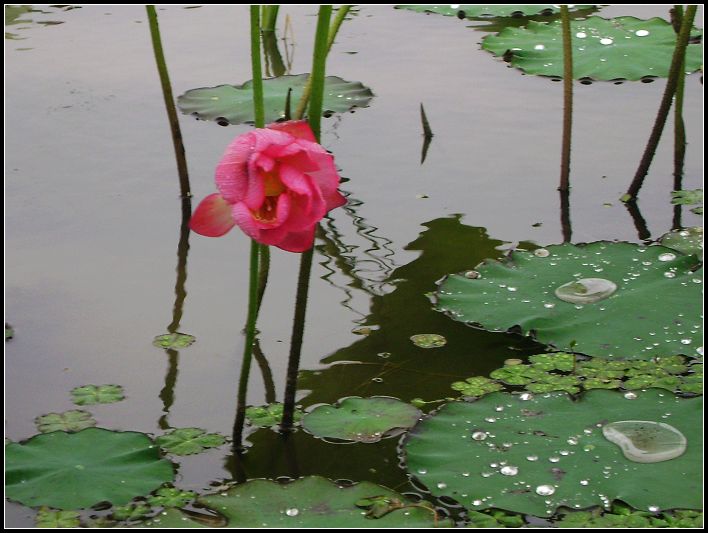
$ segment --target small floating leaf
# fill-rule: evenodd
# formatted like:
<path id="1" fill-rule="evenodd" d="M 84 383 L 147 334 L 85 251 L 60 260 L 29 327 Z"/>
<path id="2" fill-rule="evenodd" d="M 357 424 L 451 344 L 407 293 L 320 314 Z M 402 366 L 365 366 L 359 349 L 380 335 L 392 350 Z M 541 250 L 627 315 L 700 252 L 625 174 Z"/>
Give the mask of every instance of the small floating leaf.
<path id="1" fill-rule="evenodd" d="M 197 340 L 194 336 L 187 334 L 177 332 L 160 335 L 155 337 L 153 343 L 154 346 L 166 349 L 171 349 L 176 350 L 187 347 L 193 344 Z"/>
<path id="2" fill-rule="evenodd" d="M 611 19 L 592 16 L 585 19 L 570 21 L 573 52 L 573 79 L 614 80 L 618 79 L 637 80 L 647 76 L 667 77 L 676 41 L 676 34 L 671 24 L 660 18 L 642 20 L 632 17 L 619 17 Z M 561 26 L 560 21 L 545 23 L 531 21 L 526 27 L 520 28 L 507 27 L 498 34 L 485 37 L 482 47 L 498 56 L 505 56 L 516 67 L 529 74 L 559 77 L 563 76 L 563 60 Z M 689 44 L 686 51 L 686 72 L 694 72 L 702 66 L 702 50 L 700 44 Z"/>
<path id="3" fill-rule="evenodd" d="M 672 199 L 670 203 L 677 205 L 696 205 L 703 204 L 703 189 L 696 189 L 694 190 L 682 190 L 672 191 L 671 194 Z"/>
<path id="4" fill-rule="evenodd" d="M 603 426 L 602 431 L 605 438 L 618 445 L 629 460 L 640 463 L 654 463 L 671 460 L 683 454 L 686 449 L 686 439 L 682 433 L 671 425 L 659 422 L 647 421 L 630 420 L 612 422 Z"/>
<path id="5" fill-rule="evenodd" d="M 178 97 L 177 101 L 179 109 L 185 114 L 190 114 L 202 120 L 212 120 L 222 125 L 249 123 L 254 122 L 252 81 L 250 80 L 239 86 L 223 85 L 214 87 L 193 89 Z M 340 113 L 367 106 L 374 95 L 371 90 L 358 82 L 350 82 L 335 76 L 327 76 L 325 80 L 324 93 L 323 114 L 327 116 L 332 113 Z M 289 89 L 292 89 L 291 101 L 295 102 L 299 101 L 310 74 L 297 74 L 263 80 L 265 115 L 266 124 L 285 118 L 285 104 Z"/>
<path id="6" fill-rule="evenodd" d="M 283 417 L 283 404 L 279 403 L 274 403 L 264 406 L 255 406 L 246 408 L 246 416 L 251 426 L 262 427 L 271 427 L 280 424 Z M 303 416 L 302 410 L 295 409 L 294 414 L 294 421 L 297 422 L 301 420 Z"/>
<path id="7" fill-rule="evenodd" d="M 463 382 L 455 382 L 451 384 L 451 388 L 462 393 L 462 395 L 472 397 L 480 397 L 486 394 L 502 390 L 503 387 L 498 383 L 485 377 L 478 376 L 468 378 Z"/>
<path id="8" fill-rule="evenodd" d="M 118 506 L 113 509 L 112 515 L 115 520 L 126 521 L 137 520 L 145 516 L 151 512 L 151 508 L 147 505 L 141 502 L 137 502 L 122 506 Z"/>
<path id="9" fill-rule="evenodd" d="M 178 428 L 164 435 L 157 437 L 156 442 L 161 448 L 170 453 L 177 455 L 188 455 L 200 453 L 207 449 L 217 447 L 223 445 L 226 441 L 225 437 L 216 433 L 206 433 L 205 430 L 197 428 Z"/>
<path id="10" fill-rule="evenodd" d="M 80 527 L 80 514 L 74 511 L 61 511 L 51 510 L 46 507 L 41 507 L 35 519 L 36 528 L 76 528 Z"/>
<path id="11" fill-rule="evenodd" d="M 364 398 L 353 397 L 342 400 L 337 406 L 325 405 L 319 406 L 305 416 L 302 421 L 302 425 L 305 430 L 319 437 L 325 437 L 358 442 L 376 442 L 384 438 L 398 435 L 405 429 L 415 424 L 422 413 L 413 406 L 397 399 L 386 397 L 376 397 Z"/>
<path id="12" fill-rule="evenodd" d="M 98 428 L 89 428 L 76 433 L 55 432 L 37 435 L 22 443 L 13 443 L 6 445 L 6 497 L 30 507 L 45 505 L 57 509 L 71 509 L 86 508 L 103 501 L 108 501 L 116 505 L 126 504 L 135 497 L 145 495 L 163 483 L 172 481 L 174 477 L 173 463 L 160 458 L 159 448 L 145 434 L 133 432 L 119 432 Z"/>
<path id="13" fill-rule="evenodd" d="M 410 337 L 410 340 L 417 346 L 421 348 L 436 348 L 444 346 L 448 342 L 442 335 L 436 334 L 417 334 Z"/>
<path id="14" fill-rule="evenodd" d="M 114 403 L 124 399 L 124 395 L 123 388 L 119 385 L 88 385 L 75 388 L 71 391 L 72 401 L 77 405 L 89 405 Z"/>
<path id="15" fill-rule="evenodd" d="M 154 495 L 148 497 L 148 503 L 153 506 L 160 506 L 165 508 L 172 507 L 183 507 L 197 497 L 196 493 L 189 491 L 184 491 L 170 487 L 164 487 L 157 490 Z"/>
<path id="16" fill-rule="evenodd" d="M 37 417 L 35 423 L 40 433 L 49 433 L 55 431 L 76 432 L 96 425 L 96 422 L 90 413 L 80 410 L 72 410 L 61 413 L 51 413 Z"/>

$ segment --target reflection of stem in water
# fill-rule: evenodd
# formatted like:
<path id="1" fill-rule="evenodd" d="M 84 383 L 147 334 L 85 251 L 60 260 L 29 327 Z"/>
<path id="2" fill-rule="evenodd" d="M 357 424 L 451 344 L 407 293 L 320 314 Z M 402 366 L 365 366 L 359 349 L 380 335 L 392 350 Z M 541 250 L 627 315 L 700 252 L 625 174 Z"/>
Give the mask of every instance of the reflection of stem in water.
<path id="1" fill-rule="evenodd" d="M 560 219 L 561 221 L 562 234 L 564 243 L 570 243 L 572 239 L 572 230 L 570 214 L 570 204 L 569 200 L 570 190 L 559 190 L 560 197 L 561 215 Z"/>
<path id="2" fill-rule="evenodd" d="M 290 16 L 286 14 L 283 32 L 283 43 L 285 55 L 286 70 L 285 74 L 289 74 L 291 71 L 294 58 L 295 43 L 293 27 L 291 21 Z"/>
<path id="3" fill-rule="evenodd" d="M 421 165 L 423 164 L 426 158 L 429 146 L 431 142 L 434 135 L 430 127 L 429 122 L 426 115 L 423 104 L 421 102 L 420 106 L 421 122 L 422 122 L 424 141 L 422 146 L 421 155 Z"/>
<path id="4" fill-rule="evenodd" d="M 271 370 L 267 359 L 263 353 L 258 339 L 255 339 L 253 349 L 253 355 L 261 371 L 264 380 L 265 396 L 265 403 L 270 404 L 276 402 L 276 397 L 275 386 Z"/>
<path id="5" fill-rule="evenodd" d="M 278 77 L 284 75 L 286 71 L 286 68 L 279 49 L 275 28 L 272 30 L 262 30 L 263 52 L 265 63 L 265 73 L 267 77 Z"/>
<path id="6" fill-rule="evenodd" d="M 157 15 L 154 5 L 146 5 L 146 9 L 149 23 L 154 53 L 160 78 L 166 111 L 170 125 L 178 171 L 180 183 L 180 191 L 183 198 L 191 196 L 189 179 L 184 147 L 169 76 L 162 46 Z"/>
<path id="7" fill-rule="evenodd" d="M 187 276 L 187 260 L 189 249 L 189 238 L 190 234 L 189 221 L 192 212 L 191 199 L 187 197 L 182 199 L 182 209 L 179 241 L 177 253 L 178 261 L 176 269 L 175 300 L 173 307 L 172 321 L 167 327 L 168 333 L 174 333 L 178 331 L 183 313 L 183 308 L 187 293 L 185 288 Z M 159 420 L 159 427 L 166 430 L 170 427 L 167 419 L 171 407 L 174 402 L 174 393 L 178 372 L 179 352 L 170 348 L 167 352 L 169 365 L 165 380 L 165 384 L 159 395 L 163 403 L 163 409 L 164 414 Z"/>
<path id="8" fill-rule="evenodd" d="M 570 156 L 571 151 L 572 117 L 573 95 L 573 72 L 572 49 L 570 30 L 570 21 L 567 5 L 561 5 L 561 21 L 563 40 L 563 53 L 564 63 L 563 86 L 564 101 L 563 110 L 563 125 L 560 182 L 559 190 L 564 191 L 569 191 Z"/>
<path id="9" fill-rule="evenodd" d="M 627 202 L 625 205 L 632 219 L 634 224 L 637 231 L 638 237 L 641 240 L 646 240 L 650 239 L 651 235 L 648 229 L 647 224 L 640 211 L 636 202 Z"/>
<path id="10" fill-rule="evenodd" d="M 697 7 L 696 5 L 689 5 L 683 18 L 677 39 L 666 86 L 652 131 L 643 155 L 630 187 L 621 199 L 634 202 L 648 172 L 661 136 L 676 91 L 681 69 L 684 64 L 686 50 Z"/>

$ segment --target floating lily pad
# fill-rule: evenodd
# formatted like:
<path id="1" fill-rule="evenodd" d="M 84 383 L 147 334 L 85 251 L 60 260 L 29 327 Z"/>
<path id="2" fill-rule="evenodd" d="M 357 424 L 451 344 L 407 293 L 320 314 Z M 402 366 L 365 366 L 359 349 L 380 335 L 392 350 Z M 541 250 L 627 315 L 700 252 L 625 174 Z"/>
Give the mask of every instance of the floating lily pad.
<path id="1" fill-rule="evenodd" d="M 89 507 L 97 503 L 107 501 L 117 505 L 125 504 L 135 497 L 145 495 L 163 483 L 174 479 L 173 465 L 160 457 L 159 450 L 145 434 L 133 432 L 118 432 L 97 428 L 89 428 L 76 433 L 55 432 L 38 435 L 23 443 L 13 443 L 6 445 L 6 495 L 11 499 L 31 507 L 44 505 L 58 509 L 75 509 Z"/>
<path id="2" fill-rule="evenodd" d="M 470 18 L 524 17 L 539 15 L 551 15 L 559 13 L 560 9 L 559 5 L 397 5 L 396 8 L 410 10 L 418 12 L 433 13 L 448 16 L 454 16 Z M 572 11 L 592 8 L 594 5 L 573 5 L 568 7 Z"/>
<path id="3" fill-rule="evenodd" d="M 80 514 L 74 511 L 61 511 L 51 510 L 45 507 L 40 508 L 34 522 L 37 528 L 76 528 L 80 527 Z"/>
<path id="4" fill-rule="evenodd" d="M 35 423 L 38 429 L 42 433 L 49 433 L 55 431 L 59 431 L 76 432 L 96 425 L 96 422 L 90 413 L 80 410 L 72 410 L 61 413 L 50 413 L 36 418 Z"/>
<path id="5" fill-rule="evenodd" d="M 695 190 L 684 190 L 672 191 L 672 204 L 679 205 L 699 205 L 699 207 L 693 208 L 692 207 L 691 212 L 701 215 L 703 214 L 703 189 L 697 189 Z"/>
<path id="6" fill-rule="evenodd" d="M 664 528 L 668 527 L 679 528 L 703 528 L 702 513 L 688 510 L 678 510 L 659 513 L 648 511 L 636 511 L 616 503 L 612 508 L 612 513 L 602 513 L 600 509 L 589 511 L 565 512 L 555 524 L 556 527 L 565 528 L 594 528 L 598 529 L 607 528 Z"/>
<path id="7" fill-rule="evenodd" d="M 344 528 L 432 527 L 435 523 L 433 510 L 414 504 L 401 495 L 381 486 L 366 481 L 348 486 L 341 486 L 322 477 L 313 476 L 304 478 L 285 484 L 264 480 L 254 480 L 235 486 L 224 493 L 201 497 L 199 502 L 217 511 L 228 518 L 230 527 L 251 528 Z M 379 517 L 368 516 L 357 504 L 362 500 L 373 497 L 396 500 L 401 506 L 391 506 L 391 510 Z M 438 525 L 451 526 L 450 521 L 439 521 Z"/>
<path id="8" fill-rule="evenodd" d="M 75 388 L 71 391 L 72 401 L 77 405 L 89 405 L 114 403 L 124 399 L 124 395 L 123 388 L 119 385 L 88 385 Z"/>
<path id="9" fill-rule="evenodd" d="M 151 507 L 141 502 L 137 502 L 122 506 L 118 506 L 113 509 L 112 516 L 115 520 L 124 521 L 129 521 L 141 519 L 147 515 L 152 511 Z"/>
<path id="10" fill-rule="evenodd" d="M 474 376 L 476 377 L 471 377 L 462 382 L 455 382 L 451 384 L 451 389 L 461 392 L 462 395 L 470 397 L 480 397 L 486 394 L 502 390 L 503 387 L 497 382 L 481 376 Z"/>
<path id="11" fill-rule="evenodd" d="M 157 437 L 156 442 L 161 448 L 170 453 L 177 455 L 188 455 L 200 453 L 207 449 L 217 447 L 223 445 L 226 441 L 225 437 L 216 433 L 206 433 L 205 430 L 197 428 L 180 428 L 172 431 L 164 435 Z"/>
<path id="12" fill-rule="evenodd" d="M 696 257 L 684 255 L 662 246 L 643 246 L 626 243 L 597 242 L 584 245 L 565 244 L 548 246 L 541 255 L 521 250 L 512 251 L 503 261 L 487 260 L 475 269 L 479 274 L 474 280 L 462 275 L 451 275 L 444 280 L 436 293 L 437 307 L 455 320 L 469 323 L 493 331 L 519 331 L 559 350 L 569 350 L 604 358 L 650 359 L 657 355 L 683 354 L 695 357 L 702 341 L 701 303 L 701 271 L 693 272 L 700 264 Z M 617 285 L 616 291 L 602 300 L 587 304 L 576 304 L 561 300 L 555 293 L 557 288 L 575 280 L 601 276 Z"/>
<path id="13" fill-rule="evenodd" d="M 448 341 L 442 336 L 438 334 L 417 334 L 410 337 L 410 340 L 417 346 L 421 348 L 436 348 L 444 346 Z"/>
<path id="14" fill-rule="evenodd" d="M 185 348 L 191 345 L 196 341 L 196 337 L 191 335 L 177 332 L 156 336 L 153 341 L 153 345 L 160 348 L 177 350 L 180 349 Z"/>
<path id="15" fill-rule="evenodd" d="M 177 101 L 179 109 L 185 114 L 190 114 L 201 120 L 212 120 L 221 125 L 254 123 L 252 81 L 250 80 L 239 86 L 223 85 L 214 87 L 193 89 L 178 97 Z M 342 113 L 358 107 L 367 107 L 373 96 L 371 90 L 358 82 L 350 82 L 335 76 L 325 77 L 323 113 L 326 116 L 332 113 Z M 301 96 L 309 74 L 298 74 L 263 80 L 265 115 L 266 124 L 285 118 L 285 104 L 288 90 L 292 89 L 291 102 L 298 102 Z"/>
<path id="16" fill-rule="evenodd" d="M 674 230 L 664 235 L 659 239 L 659 243 L 667 247 L 672 248 L 686 254 L 695 254 L 701 258 L 703 254 L 703 236 L 704 232 L 702 227 L 691 227 L 678 230 Z"/>
<path id="17" fill-rule="evenodd" d="M 394 398 L 382 397 L 361 398 L 351 397 L 343 400 L 337 405 L 322 405 L 305 415 L 302 421 L 302 425 L 304 429 L 316 436 L 359 442 L 376 442 L 384 438 L 399 435 L 402 431 L 414 425 L 422 413 L 413 406 Z"/>
<path id="18" fill-rule="evenodd" d="M 284 406 L 280 403 L 275 403 L 264 406 L 255 406 L 246 408 L 246 416 L 251 426 L 262 427 L 271 427 L 280 424 L 282 419 Z M 295 409 L 293 416 L 294 421 L 299 422 L 303 416 L 302 410 Z"/>
<path id="19" fill-rule="evenodd" d="M 570 20 L 573 52 L 573 79 L 587 78 L 598 80 L 638 80 L 646 76 L 667 77 L 676 41 L 676 34 L 671 24 L 660 18 L 642 20 L 632 17 L 620 17 L 608 20 L 594 15 L 583 20 Z M 563 59 L 561 25 L 560 20 L 547 24 L 532 21 L 524 28 L 506 28 L 497 35 L 490 35 L 484 38 L 482 47 L 498 56 L 503 56 L 514 66 L 529 74 L 558 77 L 563 77 Z M 694 72 L 702 66 L 702 48 L 700 44 L 689 44 L 686 51 L 686 73 Z"/>
<path id="20" fill-rule="evenodd" d="M 471 403 L 451 402 L 410 430 L 403 447 L 405 464 L 410 474 L 426 486 L 434 495 L 452 498 L 471 510 L 494 508 L 539 516 L 551 516 L 558 507 L 581 508 L 608 504 L 615 499 L 619 499 L 638 509 L 702 508 L 701 460 L 702 454 L 702 403 L 700 398 L 684 399 L 667 392 L 650 389 L 628 397 L 616 391 L 592 390 L 573 402 L 564 392 L 532 396 L 493 393 Z M 620 448 L 603 437 L 602 427 L 609 423 L 625 420 L 648 420 L 663 421 L 667 420 L 686 437 L 688 445 L 685 454 L 667 461 L 656 463 L 636 463 L 625 458 Z"/>
<path id="21" fill-rule="evenodd" d="M 153 506 L 170 507 L 182 507 L 196 498 L 196 493 L 189 491 L 184 491 L 174 488 L 168 487 L 164 487 L 157 490 L 154 495 L 150 496 L 148 499 L 148 503 Z"/>

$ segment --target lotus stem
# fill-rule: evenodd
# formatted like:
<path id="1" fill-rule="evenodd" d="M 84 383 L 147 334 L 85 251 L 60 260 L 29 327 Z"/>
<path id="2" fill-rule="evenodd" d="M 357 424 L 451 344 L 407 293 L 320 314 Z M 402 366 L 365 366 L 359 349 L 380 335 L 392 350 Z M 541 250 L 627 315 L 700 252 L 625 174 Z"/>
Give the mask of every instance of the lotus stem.
<path id="1" fill-rule="evenodd" d="M 563 122 L 561 166 L 559 191 L 569 191 L 570 158 L 571 150 L 572 118 L 573 96 L 573 72 L 572 45 L 570 27 L 570 19 L 567 5 L 561 5 L 561 23 L 562 29 L 564 66 L 563 83 L 564 104 L 563 109 Z"/>

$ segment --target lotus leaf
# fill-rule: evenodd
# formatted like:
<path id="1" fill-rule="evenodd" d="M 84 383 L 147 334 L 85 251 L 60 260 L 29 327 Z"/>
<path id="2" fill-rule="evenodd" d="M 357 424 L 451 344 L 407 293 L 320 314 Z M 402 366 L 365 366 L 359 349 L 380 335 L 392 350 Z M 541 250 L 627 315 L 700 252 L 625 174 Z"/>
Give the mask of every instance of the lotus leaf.
<path id="1" fill-rule="evenodd" d="M 98 428 L 89 428 L 76 433 L 68 433 L 60 431 L 35 436 L 23 443 L 11 443 L 6 446 L 6 495 L 11 499 L 31 507 L 44 505 L 58 509 L 75 509 L 89 507 L 97 503 L 107 501 L 117 505 L 125 504 L 135 497 L 145 495 L 163 483 L 172 481 L 174 474 L 172 463 L 160 458 L 159 449 L 145 434 L 133 432 L 119 432 Z"/>
<path id="2" fill-rule="evenodd" d="M 154 495 L 153 495 L 148 498 L 148 503 L 153 506 L 170 507 L 182 507 L 191 501 L 196 498 L 196 493 L 189 491 L 182 491 L 178 489 L 169 487 L 164 487 L 157 490 Z"/>
<path id="3" fill-rule="evenodd" d="M 124 399 L 124 395 L 123 388 L 119 385 L 88 385 L 74 388 L 71 392 L 73 402 L 77 405 L 89 405 L 114 403 Z"/>
<path id="4" fill-rule="evenodd" d="M 61 511 L 51 510 L 45 507 L 39 508 L 39 510 L 35 519 L 35 525 L 39 528 L 76 528 L 80 527 L 80 517 L 78 513 L 74 511 Z"/>
<path id="5" fill-rule="evenodd" d="M 144 503 L 139 502 L 137 503 L 133 503 L 123 506 L 118 506 L 113 509 L 112 515 L 115 520 L 126 521 L 136 520 L 142 518 L 151 512 L 151 508 Z"/>
<path id="6" fill-rule="evenodd" d="M 415 426 L 404 439 L 402 460 L 410 474 L 437 496 L 452 498 L 471 510 L 495 508 L 538 516 L 552 516 L 558 507 L 581 508 L 609 504 L 612 500 L 619 499 L 638 509 L 702 508 L 701 458 L 702 454 L 701 398 L 679 398 L 664 391 L 650 389 L 627 396 L 615 391 L 591 390 L 574 401 L 563 393 L 513 395 L 501 392 L 493 393 L 473 402 L 450 402 Z M 640 463 L 627 460 L 619 447 L 603 437 L 601 428 L 608 423 L 623 420 L 640 420 L 668 422 L 686 437 L 688 445 L 684 454 L 664 462 Z"/>
<path id="7" fill-rule="evenodd" d="M 195 337 L 191 335 L 177 332 L 156 336 L 153 341 L 153 345 L 165 349 L 179 349 L 188 347 L 196 341 Z"/>
<path id="8" fill-rule="evenodd" d="M 221 125 L 254 123 L 253 106 L 252 81 L 250 80 L 239 86 L 223 85 L 214 87 L 193 89 L 178 97 L 177 101 L 179 109 L 185 114 L 190 114 L 201 120 L 212 120 Z M 340 113 L 352 110 L 357 107 L 367 107 L 373 95 L 370 89 L 357 82 L 350 82 L 334 76 L 325 77 L 323 114 Z M 285 104 L 288 91 L 292 88 L 291 101 L 298 102 L 308 78 L 308 74 L 284 76 L 263 80 L 265 115 L 265 122 L 268 123 L 283 119 L 285 115 Z"/>
<path id="9" fill-rule="evenodd" d="M 394 398 L 384 397 L 373 397 L 367 398 L 351 397 L 342 400 L 336 405 L 321 405 L 305 415 L 302 421 L 303 429 L 316 436 L 359 442 L 373 443 L 388 437 L 399 435 L 402 431 L 414 425 L 422 413 L 415 407 Z"/>
<path id="10" fill-rule="evenodd" d="M 216 433 L 206 433 L 205 430 L 197 428 L 178 428 L 164 435 L 157 437 L 156 442 L 161 448 L 170 453 L 177 455 L 188 455 L 200 453 L 209 448 L 213 448 L 223 445 L 226 441 L 225 437 Z"/>
<path id="11" fill-rule="evenodd" d="M 456 382 L 451 384 L 451 389 L 461 392 L 464 396 L 473 397 L 480 397 L 486 394 L 497 391 L 502 390 L 502 386 L 494 381 L 484 377 L 478 376 L 468 378 L 463 382 Z"/>
<path id="12" fill-rule="evenodd" d="M 480 274 L 474 279 L 461 275 L 451 275 L 444 279 L 435 296 L 438 309 L 454 319 L 494 331 L 518 330 L 559 350 L 570 350 L 607 359 L 650 359 L 658 355 L 684 354 L 697 357 L 702 342 L 701 297 L 701 272 L 694 271 L 700 264 L 695 256 L 685 256 L 663 246 L 644 246 L 625 243 L 596 242 L 583 245 L 564 244 L 547 246 L 543 254 L 519 250 L 512 251 L 503 261 L 487 260 L 474 269 Z M 602 299 L 583 303 L 588 297 L 583 287 L 576 288 L 576 303 L 557 297 L 557 290 L 572 280 L 604 280 L 617 286 L 616 291 Z"/>
<path id="13" fill-rule="evenodd" d="M 573 49 L 573 79 L 616 80 L 620 79 L 637 80 L 648 76 L 667 77 L 676 41 L 676 34 L 671 24 L 660 18 L 643 20 L 632 17 L 620 17 L 611 19 L 592 16 L 585 19 L 571 21 L 571 37 Z M 502 56 L 514 66 L 529 74 L 559 77 L 563 76 L 563 61 L 561 22 L 541 23 L 531 21 L 525 28 L 506 28 L 497 35 L 490 35 L 484 38 L 482 47 L 498 56 Z M 686 72 L 694 72 L 702 66 L 702 49 L 700 44 L 689 44 L 686 53 Z"/>
<path id="14" fill-rule="evenodd" d="M 59 431 L 76 432 L 86 428 L 95 426 L 96 422 L 93 418 L 90 413 L 80 410 L 72 410 L 61 413 L 50 413 L 36 418 L 35 423 L 38 429 L 42 433 L 47 433 L 55 431 Z"/>
<path id="15" fill-rule="evenodd" d="M 690 227 L 678 230 L 674 230 L 664 235 L 659 239 L 659 243 L 665 246 L 686 254 L 695 254 L 701 258 L 703 251 L 703 227 Z"/>

